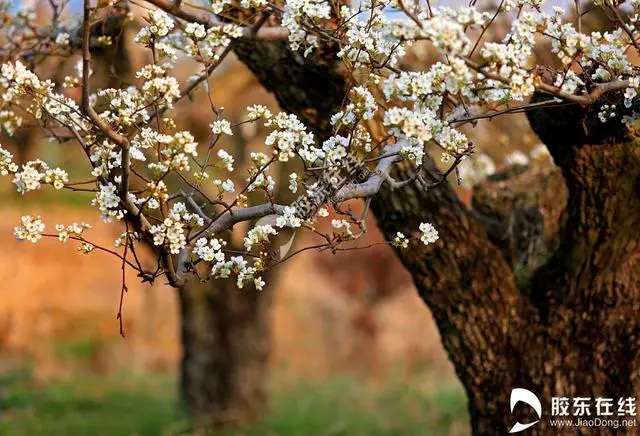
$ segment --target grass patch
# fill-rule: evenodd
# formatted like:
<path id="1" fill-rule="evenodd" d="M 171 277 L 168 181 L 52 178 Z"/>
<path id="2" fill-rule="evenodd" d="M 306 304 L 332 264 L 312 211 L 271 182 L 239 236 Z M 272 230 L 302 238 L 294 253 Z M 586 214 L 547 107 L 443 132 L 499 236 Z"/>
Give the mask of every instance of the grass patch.
<path id="1" fill-rule="evenodd" d="M 336 378 L 319 383 L 276 384 L 271 393 L 271 410 L 261 421 L 241 431 L 228 430 L 214 433 L 221 436 L 364 436 L 459 435 L 468 434 L 467 419 L 464 395 L 459 385 L 450 380 L 430 389 L 413 388 L 410 382 L 395 382 L 379 387 L 350 378 Z M 28 379 L 18 381 L 14 378 L 0 383 L 0 435 L 104 435 L 108 436 L 133 435 L 148 436 L 177 434 L 188 427 L 187 417 L 178 404 L 176 398 L 176 379 L 171 376 L 134 376 L 102 377 L 94 375 L 83 375 L 41 386 Z"/>
<path id="2" fill-rule="evenodd" d="M 117 378 L 102 378 L 95 376 L 81 376 L 40 387 L 32 382 L 25 382 L 4 388 L 2 403 L 3 412 L 0 421 L 0 435 L 159 435 L 174 422 L 186 421 L 185 417 L 176 406 L 174 383 L 173 377 Z"/>
<path id="3" fill-rule="evenodd" d="M 301 384 L 285 388 L 276 389 L 272 396 L 272 411 L 262 422 L 244 432 L 248 436 L 279 435 L 334 436 L 342 435 L 346 436 L 447 435 L 455 433 L 457 428 L 463 428 L 466 424 L 466 402 L 462 390 L 455 385 L 442 385 L 434 389 L 424 390 L 412 387 L 409 383 L 392 382 L 383 386 L 374 386 L 354 379 L 338 378 L 315 384 Z"/>

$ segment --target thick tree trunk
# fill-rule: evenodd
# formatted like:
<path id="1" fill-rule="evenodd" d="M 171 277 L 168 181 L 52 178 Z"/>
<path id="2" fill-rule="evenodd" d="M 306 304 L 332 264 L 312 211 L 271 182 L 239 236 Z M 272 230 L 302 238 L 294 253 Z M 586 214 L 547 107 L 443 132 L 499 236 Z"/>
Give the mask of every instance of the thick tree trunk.
<path id="1" fill-rule="evenodd" d="M 181 395 L 190 412 L 193 424 L 200 428 L 210 428 L 242 425 L 253 420 L 266 408 L 269 356 L 271 341 L 268 314 L 272 296 L 266 287 L 263 292 L 252 289 L 238 289 L 234 280 L 211 280 L 202 284 L 195 278 L 179 290 L 183 352 L 181 367 Z"/>
<path id="2" fill-rule="evenodd" d="M 549 422 L 552 397 L 612 397 L 616 414 L 618 398 L 637 397 L 640 393 L 640 350 L 638 317 L 633 315 L 640 307 L 638 275 L 640 271 L 637 228 L 640 210 L 637 188 L 640 163 L 633 142 L 614 145 L 583 146 L 575 155 L 575 165 L 567 179 L 569 202 L 565 203 L 566 193 L 556 174 L 534 174 L 530 172 L 498 182 L 488 182 L 477 191 L 474 200 L 477 210 L 469 210 L 458 201 L 450 187 L 439 188 L 439 192 L 426 192 L 416 187 L 394 192 L 386 190 L 373 202 L 372 208 L 386 236 L 391 239 L 396 231 L 412 232 L 420 221 L 432 221 L 440 232 L 441 239 L 435 246 L 398 250 L 398 255 L 413 277 L 420 295 L 430 308 L 438 325 L 444 345 L 468 396 L 473 433 L 479 435 L 506 434 L 516 421 L 528 422 L 509 412 L 509 394 L 514 387 L 530 389 L 541 399 L 546 417 L 526 434 L 560 434 Z M 609 427 L 563 429 L 562 434 L 619 434 L 628 430 Z M 520 186 L 528 186 L 528 191 L 517 192 Z M 618 168 L 626 168 L 626 173 L 618 175 Z M 591 414 L 595 416 L 595 406 L 592 402 Z"/>
<path id="3" fill-rule="evenodd" d="M 527 422 L 526 408 L 516 408 L 516 416 L 511 416 L 509 398 L 512 388 L 527 388 L 539 396 L 543 406 L 543 419 L 526 433 L 531 435 L 636 433 L 636 428 L 584 427 L 553 428 L 550 423 L 551 397 L 613 397 L 615 420 L 619 398 L 640 397 L 640 244 L 640 144 L 627 140 L 609 144 L 585 134 L 586 124 L 579 120 L 569 120 L 573 108 L 543 119 L 533 114 L 531 124 L 552 153 L 559 169 L 515 171 L 496 177 L 476 189 L 473 209 L 464 205 L 448 183 L 427 192 L 415 183 L 393 191 L 386 185 L 372 203 L 372 210 L 388 241 L 399 231 L 413 234 L 421 222 L 432 222 L 441 234 L 437 244 L 396 251 L 438 324 L 443 344 L 468 395 L 468 406 L 474 435 L 506 435 L 516 421 Z M 282 43 L 242 42 L 236 53 L 278 99 L 284 110 L 298 114 L 321 138 L 329 135 L 325 114 L 340 107 L 347 83 L 336 60 L 323 51 L 323 58 L 303 58 L 289 51 Z M 436 181 L 439 175 L 431 161 L 422 170 L 425 177 Z M 403 167 L 396 170 L 395 179 L 403 180 L 412 177 L 414 169 Z M 309 81 L 305 72 L 324 72 L 324 80 Z M 591 417 L 597 412 L 591 404 Z"/>
<path id="4" fill-rule="evenodd" d="M 516 283 L 508 264 L 498 248 L 491 244 L 482 223 L 473 217 L 448 184 L 429 192 L 413 184 L 404 189 L 393 192 L 385 188 L 372 203 L 372 209 L 385 236 L 390 239 L 399 231 L 409 234 L 414 233 L 421 222 L 431 222 L 439 231 L 440 239 L 435 246 L 416 245 L 407 250 L 398 250 L 397 254 L 412 276 L 421 297 L 432 311 L 444 345 L 468 396 L 472 427 L 476 434 L 502 434 L 509 419 L 509 403 L 507 395 L 521 373 L 520 346 L 527 341 L 524 337 L 526 319 L 535 316 L 524 302 L 524 298 L 517 292 Z M 397 171 L 396 177 L 411 177 L 410 170 Z"/>

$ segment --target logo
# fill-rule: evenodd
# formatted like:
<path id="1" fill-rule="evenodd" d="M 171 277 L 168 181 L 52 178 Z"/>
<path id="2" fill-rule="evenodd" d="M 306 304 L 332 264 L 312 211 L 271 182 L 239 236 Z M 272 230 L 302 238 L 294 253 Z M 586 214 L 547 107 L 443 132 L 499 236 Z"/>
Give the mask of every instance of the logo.
<path id="1" fill-rule="evenodd" d="M 535 410 L 539 419 L 533 422 L 525 424 L 517 422 L 508 433 L 517 433 L 527 429 L 539 422 L 542 415 L 542 410 L 541 403 L 537 396 L 529 390 L 522 388 L 514 388 L 511 393 L 510 398 L 510 410 L 512 414 L 516 405 L 516 404 L 520 402 L 527 404 Z"/>

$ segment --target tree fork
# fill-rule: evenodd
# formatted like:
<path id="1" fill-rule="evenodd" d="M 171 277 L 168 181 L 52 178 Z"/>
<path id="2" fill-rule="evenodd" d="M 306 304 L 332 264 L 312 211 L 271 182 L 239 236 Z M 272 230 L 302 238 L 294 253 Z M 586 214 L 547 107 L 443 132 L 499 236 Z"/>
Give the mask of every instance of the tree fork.
<path id="1" fill-rule="evenodd" d="M 411 234 L 421 221 L 433 222 L 442 237 L 436 244 L 395 251 L 413 278 L 422 299 L 429 306 L 438 325 L 443 343 L 468 396 L 473 435 L 506 434 L 516 421 L 508 409 L 511 389 L 524 386 L 541 397 L 548 417 L 551 396 L 575 396 L 608 397 L 637 396 L 640 392 L 640 354 L 637 314 L 640 309 L 638 249 L 640 150 L 634 141 L 623 140 L 607 145 L 588 145 L 566 141 L 579 125 L 549 127 L 553 137 L 563 140 L 562 144 L 551 144 L 533 121 L 533 128 L 546 143 L 562 172 L 529 170 L 519 175 L 505 177 L 501 186 L 491 181 L 476 189 L 473 209 L 464 205 L 447 182 L 427 192 L 415 182 L 393 190 L 385 185 L 373 200 L 371 208 L 387 240 L 392 240 L 398 231 Z M 241 41 L 236 48 L 237 55 L 255 73 L 262 84 L 276 96 L 283 110 L 297 114 L 322 138 L 330 135 L 328 116 L 340 107 L 349 83 L 330 49 L 306 58 L 289 50 L 284 43 Z M 568 434 L 611 434 L 620 430 L 581 427 L 568 430 Z M 545 419 L 529 430 L 530 434 L 558 434 Z M 416 174 L 412 168 L 395 169 L 395 180 L 407 180 Z M 434 181 L 440 176 L 431 160 L 422 171 Z M 563 120 L 552 114 L 548 119 Z"/>

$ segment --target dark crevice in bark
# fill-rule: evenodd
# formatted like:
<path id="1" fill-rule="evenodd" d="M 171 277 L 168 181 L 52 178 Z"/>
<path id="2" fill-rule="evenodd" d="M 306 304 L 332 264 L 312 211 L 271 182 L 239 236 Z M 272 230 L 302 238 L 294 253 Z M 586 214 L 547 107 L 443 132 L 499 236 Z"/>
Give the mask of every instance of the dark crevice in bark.
<path id="1" fill-rule="evenodd" d="M 553 256 L 562 239 L 567 218 L 565 211 L 567 199 L 567 193 L 561 173 L 558 168 L 550 164 L 545 163 L 531 167 L 519 167 L 518 172 L 510 167 L 474 187 L 472 201 L 475 216 L 482 222 L 492 243 L 500 250 L 514 273 L 519 288 L 528 294 L 530 282 L 535 272 Z"/>

